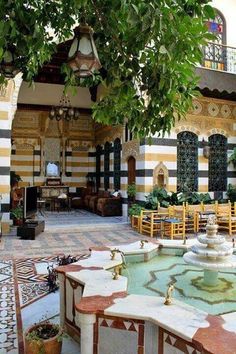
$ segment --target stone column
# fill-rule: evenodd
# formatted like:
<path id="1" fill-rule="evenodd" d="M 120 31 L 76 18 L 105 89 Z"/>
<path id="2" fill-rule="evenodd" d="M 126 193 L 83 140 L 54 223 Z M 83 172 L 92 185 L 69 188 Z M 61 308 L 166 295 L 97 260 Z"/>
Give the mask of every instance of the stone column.
<path id="1" fill-rule="evenodd" d="M 12 121 L 16 112 L 18 95 L 22 80 L 21 74 L 19 74 L 12 80 L 8 80 L 7 86 L 0 87 L 0 184 L 1 206 L 2 217 L 1 224 L 2 233 L 5 234 L 9 232 L 10 224 L 10 177 L 11 153 L 11 137 Z"/>
<path id="2" fill-rule="evenodd" d="M 81 332 L 80 342 L 81 346 L 81 354 L 93 354 L 94 334 L 94 324 L 96 321 L 96 315 L 92 314 L 87 314 L 77 313 L 76 316 L 76 321 L 78 318 L 78 324 L 80 328 Z"/>
<path id="3" fill-rule="evenodd" d="M 67 138 L 62 138 L 62 177 L 65 177 L 66 167 L 66 152 L 65 154 L 66 148 L 66 142 Z"/>
<path id="4" fill-rule="evenodd" d="M 40 138 L 40 176 L 42 176 L 43 177 L 45 173 L 45 169 L 44 154 L 44 149 L 45 139 L 42 135 Z"/>

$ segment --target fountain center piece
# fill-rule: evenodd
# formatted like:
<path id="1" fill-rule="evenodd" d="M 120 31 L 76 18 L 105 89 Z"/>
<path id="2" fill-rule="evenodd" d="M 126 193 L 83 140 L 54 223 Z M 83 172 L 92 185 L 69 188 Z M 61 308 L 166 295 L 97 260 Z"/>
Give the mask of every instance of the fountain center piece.
<path id="1" fill-rule="evenodd" d="M 191 251 L 184 254 L 183 258 L 186 263 L 199 267 L 203 269 L 204 273 L 203 281 L 205 285 L 210 286 L 217 286 L 218 282 L 218 275 L 219 271 L 228 268 L 236 268 L 236 256 L 233 255 L 233 248 L 230 244 L 226 244 L 225 236 L 218 234 L 218 226 L 216 223 L 216 218 L 214 215 L 210 215 L 207 222 L 206 229 L 206 234 L 200 235 L 197 237 L 199 244 L 195 244 L 191 247 Z"/>

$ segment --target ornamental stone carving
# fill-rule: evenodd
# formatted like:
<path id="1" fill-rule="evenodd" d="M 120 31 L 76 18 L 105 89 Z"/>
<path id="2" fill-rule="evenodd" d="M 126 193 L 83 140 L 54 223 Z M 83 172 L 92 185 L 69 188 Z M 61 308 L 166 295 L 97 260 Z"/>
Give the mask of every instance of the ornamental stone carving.
<path id="1" fill-rule="evenodd" d="M 218 115 L 220 110 L 218 105 L 216 103 L 212 102 L 208 105 L 208 112 L 210 116 L 215 117 Z"/>
<path id="2" fill-rule="evenodd" d="M 221 106 L 221 113 L 224 118 L 228 118 L 231 114 L 231 110 L 229 106 L 230 105 L 225 104 Z"/>
<path id="3" fill-rule="evenodd" d="M 74 151 L 89 151 L 87 150 L 93 146 L 93 142 L 91 141 L 74 140 L 69 140 L 68 144 L 68 148 L 69 147 Z"/>
<path id="4" fill-rule="evenodd" d="M 200 135 L 201 127 L 201 125 L 199 121 L 195 122 L 195 121 L 191 119 L 191 123 L 195 125 L 194 126 L 186 125 L 182 125 L 182 124 L 178 127 L 175 129 L 175 133 L 177 134 L 184 131 L 188 131 L 192 132 L 197 135 Z"/>
<path id="5" fill-rule="evenodd" d="M 207 135 L 208 137 L 215 134 L 219 134 L 225 136 L 225 137 L 229 137 L 229 134 L 224 129 L 220 129 L 214 128 L 210 130 L 207 132 Z"/>
<path id="6" fill-rule="evenodd" d="M 116 138 L 119 138 L 122 142 L 123 130 L 123 126 L 110 127 L 108 126 L 94 126 L 96 127 L 95 134 L 95 146 L 100 145 L 104 145 L 106 141 L 107 142 L 113 143 Z"/>
<path id="7" fill-rule="evenodd" d="M 126 162 L 129 157 L 132 156 L 136 158 L 136 159 L 138 158 L 140 153 L 140 149 L 139 140 L 136 139 L 131 141 L 123 143 L 122 146 L 122 162 Z"/>
<path id="8" fill-rule="evenodd" d="M 195 115 L 197 115 L 201 113 L 203 108 L 202 104 L 198 101 L 196 100 L 194 100 L 193 103 L 193 108 L 192 113 Z"/>
<path id="9" fill-rule="evenodd" d="M 163 187 L 168 190 L 169 179 L 169 175 L 167 167 L 166 167 L 162 161 L 154 168 L 153 173 L 153 184 L 154 186 Z"/>
<path id="10" fill-rule="evenodd" d="M 38 139 L 36 138 L 15 138 L 14 140 L 14 144 L 17 149 L 31 149 L 38 145 Z"/>

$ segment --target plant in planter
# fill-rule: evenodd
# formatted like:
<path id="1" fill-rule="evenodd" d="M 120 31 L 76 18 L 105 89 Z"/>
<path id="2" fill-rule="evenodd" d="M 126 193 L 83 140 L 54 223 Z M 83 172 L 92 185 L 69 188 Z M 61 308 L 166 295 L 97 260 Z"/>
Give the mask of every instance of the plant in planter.
<path id="1" fill-rule="evenodd" d="M 233 152 L 230 156 L 228 160 L 229 165 L 231 163 L 232 163 L 235 169 L 236 167 L 236 148 L 234 148 Z"/>
<path id="2" fill-rule="evenodd" d="M 236 185 L 229 184 L 228 186 L 227 193 L 228 196 L 230 200 L 230 202 L 234 203 L 235 201 L 236 203 Z"/>
<path id="3" fill-rule="evenodd" d="M 19 205 L 15 208 L 11 210 L 11 216 L 13 219 L 14 226 L 15 225 L 21 225 L 23 222 L 23 207 Z"/>
<path id="4" fill-rule="evenodd" d="M 62 346 L 63 332 L 60 326 L 56 324 L 51 323 L 47 321 L 42 322 L 32 326 L 26 331 L 25 336 L 25 354 L 60 354 Z"/>
<path id="5" fill-rule="evenodd" d="M 128 214 L 130 217 L 133 216 L 138 216 L 140 215 L 142 210 L 143 210 L 145 209 L 141 206 L 143 205 L 138 204 L 133 204 L 128 210 Z"/>
<path id="6" fill-rule="evenodd" d="M 132 202 L 136 201 L 135 200 L 137 190 L 136 189 L 136 184 L 134 183 L 130 184 L 129 184 L 127 188 L 127 192 L 128 200 Z"/>
<path id="7" fill-rule="evenodd" d="M 15 171 L 11 171 L 10 174 L 10 183 L 11 187 L 13 187 L 19 184 L 18 183 L 18 182 L 23 180 L 21 179 L 20 175 L 16 174 Z"/>

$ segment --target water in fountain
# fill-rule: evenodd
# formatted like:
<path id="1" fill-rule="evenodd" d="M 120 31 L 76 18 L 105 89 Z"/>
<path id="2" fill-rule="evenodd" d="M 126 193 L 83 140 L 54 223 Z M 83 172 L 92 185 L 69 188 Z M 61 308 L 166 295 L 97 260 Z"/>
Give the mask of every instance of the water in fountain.
<path id="1" fill-rule="evenodd" d="M 202 268 L 204 271 L 204 277 L 203 281 L 205 285 L 210 286 L 216 286 L 218 282 L 218 272 L 226 268 L 236 268 L 236 256 L 233 255 L 233 250 L 232 245 L 226 244 L 225 237 L 217 233 L 218 227 L 215 216 L 209 216 L 206 228 L 206 235 L 199 235 L 197 238 L 200 244 L 196 244 L 191 247 L 191 251 L 184 254 L 183 258 L 186 263 Z"/>

